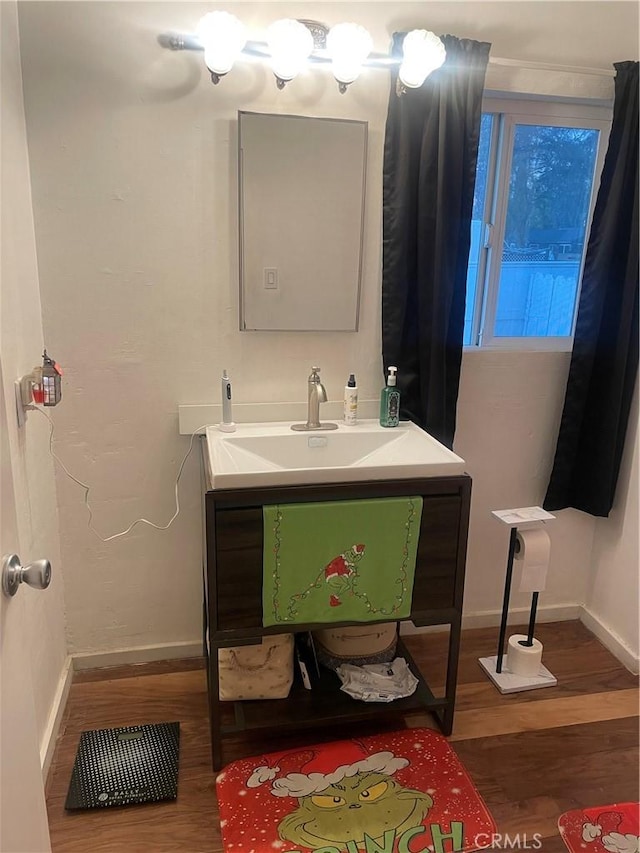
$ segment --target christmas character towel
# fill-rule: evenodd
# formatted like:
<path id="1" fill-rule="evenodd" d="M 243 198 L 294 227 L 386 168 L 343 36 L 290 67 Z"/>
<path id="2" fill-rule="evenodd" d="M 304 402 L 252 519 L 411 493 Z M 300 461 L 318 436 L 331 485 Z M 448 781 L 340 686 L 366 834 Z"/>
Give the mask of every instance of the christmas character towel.
<path id="1" fill-rule="evenodd" d="M 267 506 L 263 508 L 264 532 L 263 555 L 263 625 L 268 626 L 288 624 L 379 621 L 383 619 L 399 620 L 410 616 L 415 565 L 422 510 L 422 497 L 402 497 L 384 499 Z"/>

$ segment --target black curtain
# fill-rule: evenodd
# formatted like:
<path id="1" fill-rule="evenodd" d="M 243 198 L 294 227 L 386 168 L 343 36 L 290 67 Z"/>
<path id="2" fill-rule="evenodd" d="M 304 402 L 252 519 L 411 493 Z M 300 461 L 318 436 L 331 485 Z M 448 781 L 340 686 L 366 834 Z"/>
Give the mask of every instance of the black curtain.
<path id="1" fill-rule="evenodd" d="M 607 516 L 613 503 L 638 365 L 638 265 L 639 261 L 638 212 L 638 137 L 639 128 L 638 62 L 616 63 L 615 94 L 612 127 L 587 248 L 573 349 L 555 458 L 544 504 L 549 511 L 572 506 L 596 516 Z"/>
<path id="2" fill-rule="evenodd" d="M 453 442 L 463 338 L 467 267 L 484 82 L 491 44 L 442 36 L 448 54 L 443 66 L 431 74 L 420 88 L 397 93 L 397 71 L 392 76 L 384 149 L 383 198 L 382 350 L 385 371 L 390 364 L 398 366 L 398 386 L 401 392 L 401 417 L 412 420 L 450 448 Z M 395 33 L 393 52 L 400 56 L 404 33 Z"/>

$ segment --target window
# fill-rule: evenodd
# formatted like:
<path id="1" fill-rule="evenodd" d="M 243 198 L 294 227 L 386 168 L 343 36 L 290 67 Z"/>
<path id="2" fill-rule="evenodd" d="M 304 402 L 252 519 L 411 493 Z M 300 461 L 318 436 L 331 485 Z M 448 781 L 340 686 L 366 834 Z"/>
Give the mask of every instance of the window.
<path id="1" fill-rule="evenodd" d="M 549 102 L 485 99 L 481 125 L 467 282 L 464 340 L 465 346 L 571 349 L 581 275 L 592 213 L 610 122 L 610 111 L 602 107 L 588 107 Z"/>

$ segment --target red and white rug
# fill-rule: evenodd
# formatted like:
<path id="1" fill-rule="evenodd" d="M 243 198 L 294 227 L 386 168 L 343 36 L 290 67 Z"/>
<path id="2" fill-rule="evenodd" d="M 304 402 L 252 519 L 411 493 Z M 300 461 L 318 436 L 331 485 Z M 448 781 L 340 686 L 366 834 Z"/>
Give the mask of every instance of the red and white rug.
<path id="1" fill-rule="evenodd" d="M 494 821 L 464 767 L 443 736 L 429 729 L 411 729 L 353 740 L 342 741 L 239 760 L 222 769 L 216 781 L 223 842 L 226 853 L 284 853 L 302 851 L 362 853 L 421 853 L 428 850 L 438 853 L 463 853 L 487 846 L 495 829 Z"/>
<path id="2" fill-rule="evenodd" d="M 558 823 L 560 834 L 567 848 L 573 853 L 639 853 L 640 821 L 640 805 L 636 803 L 623 803 L 568 811 L 560 816 Z"/>

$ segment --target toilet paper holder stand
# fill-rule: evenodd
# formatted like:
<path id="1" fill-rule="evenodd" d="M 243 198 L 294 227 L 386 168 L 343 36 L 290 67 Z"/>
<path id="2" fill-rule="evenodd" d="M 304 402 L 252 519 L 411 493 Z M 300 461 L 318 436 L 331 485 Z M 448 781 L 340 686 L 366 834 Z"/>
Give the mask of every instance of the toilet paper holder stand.
<path id="1" fill-rule="evenodd" d="M 513 565 L 517 547 L 518 526 L 511 526 L 508 556 L 506 569 L 502 612 L 497 652 L 496 670 L 499 674 L 502 672 L 509 606 L 513 573 Z M 533 643 L 539 591 L 534 591 L 532 595 L 527 635 L 527 640 L 522 644 L 531 647 Z"/>
<path id="2" fill-rule="evenodd" d="M 508 668 L 504 668 L 505 644 L 515 556 L 518 542 L 518 530 L 536 527 L 556 518 L 538 506 L 514 509 L 493 511 L 492 513 L 497 520 L 510 527 L 510 535 L 505 577 L 502 609 L 497 651 L 496 656 L 478 659 L 481 665 L 494 683 L 502 693 L 509 693 L 556 685 L 558 680 L 541 664 L 538 676 L 519 676 L 509 672 Z M 531 647 L 534 643 L 534 633 L 538 602 L 539 590 L 532 593 L 526 641 L 520 641 L 522 645 Z"/>

